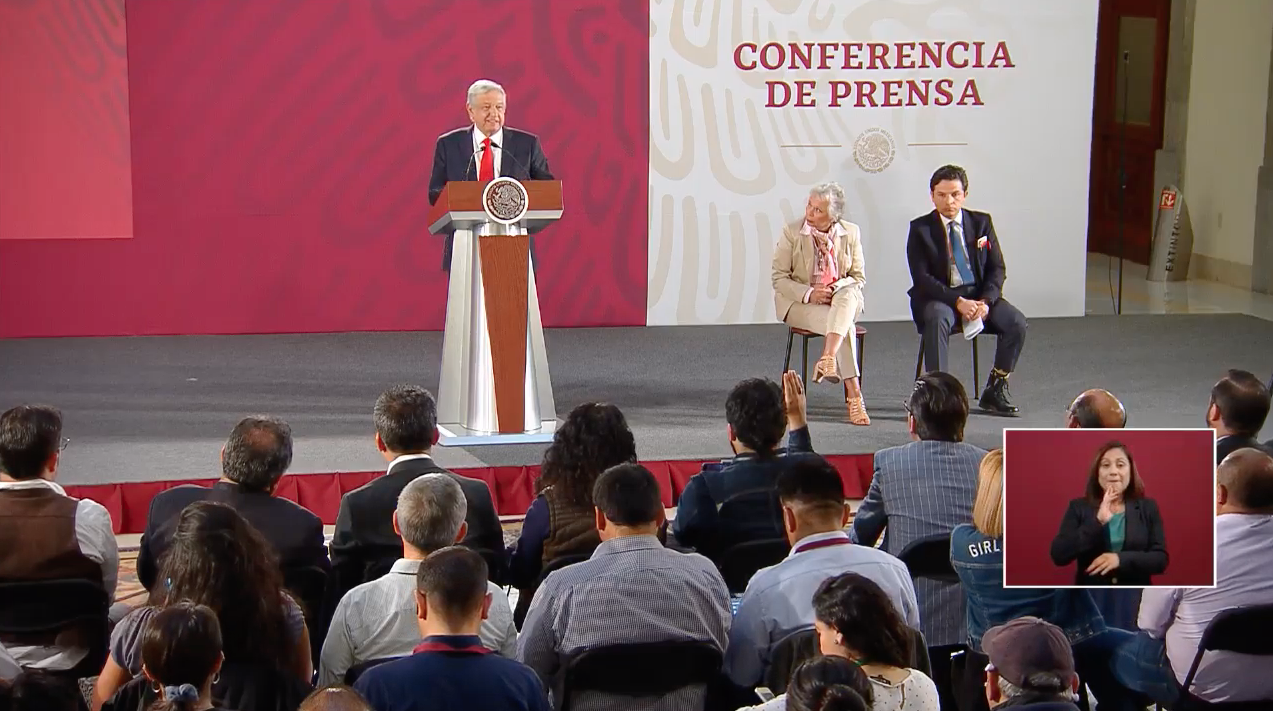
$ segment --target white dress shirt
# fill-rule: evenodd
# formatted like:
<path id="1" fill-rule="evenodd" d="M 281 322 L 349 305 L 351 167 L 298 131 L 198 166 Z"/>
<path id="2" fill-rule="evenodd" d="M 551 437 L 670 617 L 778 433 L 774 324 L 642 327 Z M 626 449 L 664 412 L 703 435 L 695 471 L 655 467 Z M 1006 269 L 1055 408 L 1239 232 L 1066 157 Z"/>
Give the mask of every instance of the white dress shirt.
<path id="1" fill-rule="evenodd" d="M 503 133 L 502 128 L 493 134 L 490 138 L 493 144 L 498 144 L 500 148 L 491 147 L 494 155 L 494 177 L 499 177 L 501 173 L 502 159 Z M 476 152 L 481 148 L 486 137 L 475 125 L 472 130 L 474 157 L 473 159 L 475 164 L 474 175 L 479 175 L 482 156 Z"/>
<path id="2" fill-rule="evenodd" d="M 1138 621 L 1139 627 L 1157 639 L 1165 639 L 1166 651 L 1177 680 L 1183 682 L 1195 656 L 1204 631 L 1217 614 L 1231 608 L 1273 601 L 1273 517 L 1269 515 L 1231 514 L 1218 515 L 1215 520 L 1216 582 L 1215 588 L 1147 588 L 1143 592 Z M 1206 652 L 1203 657 L 1189 691 L 1207 702 L 1242 701 L 1273 698 L 1273 675 L 1258 672 L 1269 664 L 1255 657 L 1227 652 Z"/>
<path id="3" fill-rule="evenodd" d="M 109 601 L 113 603 L 118 579 L 119 567 L 118 547 L 109 513 L 100 503 L 87 499 L 78 499 L 75 517 L 76 538 L 81 553 L 87 558 L 101 565 L 103 585 Z M 8 647 L 8 653 L 23 667 L 53 670 L 71 669 L 87 655 L 87 650 L 70 647 L 40 647 L 13 645 Z M 46 488 L 66 497 L 66 491 L 55 482 L 38 478 L 13 482 L 0 482 L 0 492 Z"/>
<path id="4" fill-rule="evenodd" d="M 319 670 L 319 686 L 342 682 L 346 671 L 353 666 L 376 659 L 410 655 L 421 640 L 417 622 L 415 592 L 416 574 L 421 564 L 418 560 L 398 559 L 387 574 L 378 579 L 354 587 L 339 601 L 321 651 Z M 483 645 L 507 658 L 514 658 L 516 651 L 517 633 L 508 599 L 503 590 L 488 581 L 488 592 L 493 597 L 487 619 L 482 621 L 479 633 Z"/>
<path id="5" fill-rule="evenodd" d="M 958 221 L 962 237 L 966 239 L 966 235 L 962 234 L 964 227 L 962 220 L 962 211 L 961 209 L 954 219 L 947 218 L 939 213 L 944 232 L 943 237 L 949 245 L 950 237 L 950 224 Z M 964 283 L 959 273 L 952 254 L 951 262 L 949 266 L 950 274 L 950 286 L 955 287 L 963 286 Z M 957 244 L 964 256 L 966 262 L 971 270 L 972 265 L 969 259 L 964 239 L 960 239 Z"/>

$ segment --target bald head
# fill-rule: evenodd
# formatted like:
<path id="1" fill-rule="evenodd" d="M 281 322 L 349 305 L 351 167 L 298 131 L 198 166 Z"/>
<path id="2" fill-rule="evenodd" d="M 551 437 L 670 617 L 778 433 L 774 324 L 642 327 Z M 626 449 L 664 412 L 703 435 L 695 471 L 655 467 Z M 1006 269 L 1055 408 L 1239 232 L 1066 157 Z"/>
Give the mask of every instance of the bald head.
<path id="1" fill-rule="evenodd" d="M 1253 448 L 1243 448 L 1233 452 L 1222 461 L 1217 470 L 1217 513 L 1273 514 L 1273 457 L 1261 450 Z"/>
<path id="2" fill-rule="evenodd" d="M 1122 428 L 1126 426 L 1126 412 L 1122 403 L 1111 393 L 1102 389 L 1090 389 L 1080 394 L 1069 407 L 1067 426 L 1071 428 L 1099 429 Z"/>

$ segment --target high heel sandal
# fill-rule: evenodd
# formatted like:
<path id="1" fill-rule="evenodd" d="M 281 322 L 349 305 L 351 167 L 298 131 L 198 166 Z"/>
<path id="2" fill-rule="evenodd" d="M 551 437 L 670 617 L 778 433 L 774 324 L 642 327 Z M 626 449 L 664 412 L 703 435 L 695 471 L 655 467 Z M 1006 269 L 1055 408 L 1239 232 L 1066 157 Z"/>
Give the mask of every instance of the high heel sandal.
<path id="1" fill-rule="evenodd" d="M 841 380 L 836 359 L 834 355 L 827 355 L 820 358 L 815 365 L 815 370 L 813 379 L 815 383 L 820 383 L 824 381 L 834 384 L 839 384 Z"/>
<path id="2" fill-rule="evenodd" d="M 871 422 L 866 410 L 863 396 L 845 398 L 848 411 L 848 417 L 850 424 L 858 426 L 868 426 Z"/>

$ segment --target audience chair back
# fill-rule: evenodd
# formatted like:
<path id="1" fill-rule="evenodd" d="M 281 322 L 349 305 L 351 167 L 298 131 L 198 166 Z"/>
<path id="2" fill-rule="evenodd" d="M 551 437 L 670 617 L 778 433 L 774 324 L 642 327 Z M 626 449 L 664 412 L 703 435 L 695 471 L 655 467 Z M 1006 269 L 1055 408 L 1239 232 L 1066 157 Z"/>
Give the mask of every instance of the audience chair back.
<path id="1" fill-rule="evenodd" d="M 329 574 L 317 565 L 282 570 L 285 588 L 301 607 L 310 637 L 312 661 L 317 669 L 322 643 L 327 634 L 335 607 L 328 599 Z"/>
<path id="2" fill-rule="evenodd" d="M 937 534 L 914 540 L 905 546 L 898 557 L 906 566 L 912 578 L 923 578 L 946 582 L 959 582 L 959 578 L 953 568 L 950 558 L 950 534 Z"/>
<path id="3" fill-rule="evenodd" d="M 1228 711 L 1241 711 L 1273 708 L 1273 699 L 1239 702 L 1222 702 L 1210 703 L 1193 696 L 1189 691 L 1203 656 L 1206 651 L 1224 651 L 1255 656 L 1273 657 L 1273 602 L 1228 609 L 1217 615 L 1208 625 L 1204 632 L 1194 659 L 1182 685 L 1182 700 L 1174 707 L 1179 711 L 1190 711 L 1194 709 L 1212 709 Z M 1250 673 L 1258 673 L 1253 667 Z"/>
<path id="4" fill-rule="evenodd" d="M 43 638 L 52 639 L 57 633 L 69 630 L 78 630 L 89 654 L 75 667 L 55 675 L 79 678 L 95 676 L 100 672 L 107 658 L 110 632 L 109 611 L 109 597 L 101 585 L 82 579 L 0 582 L 0 639 L 25 640 L 32 644 L 41 644 Z"/>
<path id="5" fill-rule="evenodd" d="M 501 577 L 498 573 L 505 569 L 506 565 L 502 553 L 483 548 L 471 547 L 471 550 L 478 553 L 487 564 L 488 576 L 491 582 L 498 586 L 503 584 Z"/>
<path id="6" fill-rule="evenodd" d="M 350 667 L 346 672 L 343 679 L 345 685 L 352 687 L 365 672 L 374 667 L 390 662 L 396 661 L 404 657 L 387 657 L 367 661 Z"/>
<path id="7" fill-rule="evenodd" d="M 559 701 L 558 709 L 568 711 L 573 693 L 592 691 L 639 698 L 660 697 L 689 686 L 698 685 L 709 686 L 717 680 L 723 663 L 723 654 L 713 643 L 698 641 L 678 641 L 613 645 L 588 649 L 572 655 L 566 660 L 553 697 Z"/>
<path id="8" fill-rule="evenodd" d="M 812 628 L 791 633 L 776 645 L 765 678 L 765 686 L 776 694 L 785 693 L 793 672 L 802 662 L 820 655 L 820 651 L 817 631 Z"/>
<path id="9" fill-rule="evenodd" d="M 748 541 L 739 543 L 724 550 L 717 565 L 732 595 L 744 592 L 748 583 L 759 569 L 780 563 L 790 552 L 790 545 L 785 538 Z"/>

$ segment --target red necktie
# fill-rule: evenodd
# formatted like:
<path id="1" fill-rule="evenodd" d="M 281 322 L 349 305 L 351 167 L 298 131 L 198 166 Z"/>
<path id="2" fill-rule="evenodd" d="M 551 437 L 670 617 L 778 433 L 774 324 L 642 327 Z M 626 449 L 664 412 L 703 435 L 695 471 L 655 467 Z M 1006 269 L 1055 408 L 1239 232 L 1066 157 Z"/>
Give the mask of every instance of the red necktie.
<path id="1" fill-rule="evenodd" d="M 489 138 L 483 138 L 483 150 L 479 167 L 478 178 L 479 181 L 489 181 L 494 179 L 494 157 Z"/>

